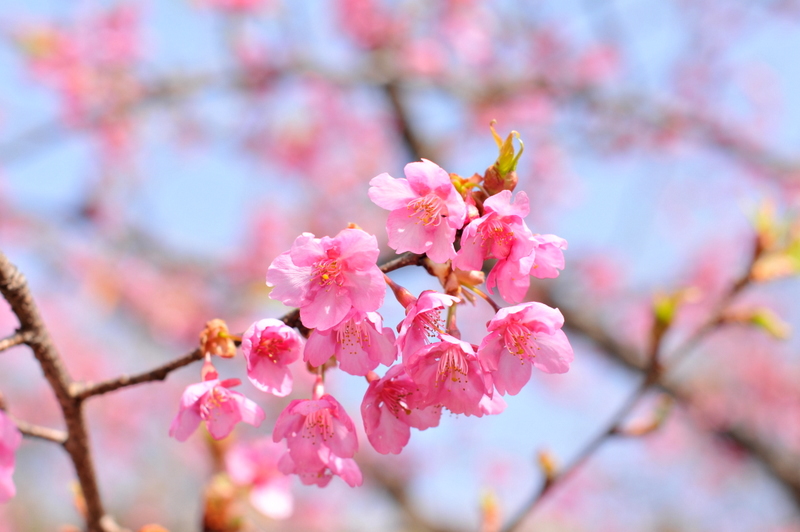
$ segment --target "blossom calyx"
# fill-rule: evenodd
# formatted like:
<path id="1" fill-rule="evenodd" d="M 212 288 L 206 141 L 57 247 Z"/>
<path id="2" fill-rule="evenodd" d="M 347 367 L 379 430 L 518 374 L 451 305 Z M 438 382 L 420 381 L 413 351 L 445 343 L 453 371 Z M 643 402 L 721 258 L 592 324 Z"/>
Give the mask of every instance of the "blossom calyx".
<path id="1" fill-rule="evenodd" d="M 203 355 L 207 354 L 216 355 L 225 358 L 231 358 L 235 356 L 236 348 L 234 341 L 230 334 L 226 323 L 220 319 L 214 319 L 206 323 L 205 327 L 200 334 L 200 344 Z"/>

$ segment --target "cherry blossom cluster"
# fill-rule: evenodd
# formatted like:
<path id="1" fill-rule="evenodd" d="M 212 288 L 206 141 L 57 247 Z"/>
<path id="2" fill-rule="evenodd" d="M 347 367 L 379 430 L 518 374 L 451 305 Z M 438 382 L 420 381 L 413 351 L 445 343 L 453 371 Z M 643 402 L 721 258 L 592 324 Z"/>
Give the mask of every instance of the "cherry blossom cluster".
<path id="1" fill-rule="evenodd" d="M 438 426 L 442 411 L 479 417 L 504 411 L 503 395 L 517 395 L 531 377 L 533 367 L 550 374 L 567 372 L 574 353 L 562 329 L 564 316 L 558 310 L 537 302 L 524 302 L 532 277 L 554 278 L 564 266 L 565 241 L 557 236 L 533 234 L 525 222 L 530 206 L 525 191 L 514 194 L 516 161 L 511 136 L 504 142 L 495 134 L 501 155 L 482 177 L 462 178 L 425 159 L 406 165 L 403 180 L 382 173 L 370 181 L 369 198 L 388 211 L 388 245 L 399 253 L 417 253 L 428 271 L 441 279 L 443 291 L 426 290 L 416 296 L 386 276 L 376 263 L 380 254 L 377 237 L 353 225 L 330 237 L 304 233 L 269 265 L 266 276 L 271 298 L 298 309 L 303 333 L 276 319 L 263 319 L 251 325 L 241 337 L 241 350 L 247 364 L 247 376 L 257 389 L 282 398 L 293 392 L 292 364 L 301 359 L 316 378 L 309 398 L 292 400 L 275 421 L 271 442 L 239 448 L 230 460 L 230 476 L 242 484 L 249 482 L 248 470 L 263 471 L 251 480 L 255 505 L 269 515 L 284 515 L 291 504 L 281 490 L 283 475 L 296 474 L 304 484 L 324 486 L 336 475 L 353 487 L 362 484 L 362 475 L 354 457 L 359 445 L 354 422 L 337 399 L 324 391 L 324 375 L 334 367 L 350 375 L 365 377 L 368 384 L 360 409 L 367 440 L 381 454 L 399 454 L 409 441 L 411 428 L 422 430 Z M 226 437 L 239 421 L 258 426 L 266 416 L 256 404 L 231 389 L 241 381 L 234 379 L 221 380 L 207 357 L 202 382 L 187 387 L 169 433 L 183 442 L 204 421 L 214 439 Z M 458 305 L 483 298 L 496 310 L 479 345 L 461 340 L 456 319 Z M 206 352 L 228 357 L 235 354 L 234 338 L 220 320 L 210 322 L 201 339 Z M 406 312 L 396 329 L 385 327 L 378 310 L 383 306 L 387 285 Z M 501 308 L 477 286 L 484 281 L 483 269 L 489 260 L 494 260 L 486 282 L 489 293 L 496 292 L 513 306 Z M 274 446 L 285 440 L 285 451 Z"/>

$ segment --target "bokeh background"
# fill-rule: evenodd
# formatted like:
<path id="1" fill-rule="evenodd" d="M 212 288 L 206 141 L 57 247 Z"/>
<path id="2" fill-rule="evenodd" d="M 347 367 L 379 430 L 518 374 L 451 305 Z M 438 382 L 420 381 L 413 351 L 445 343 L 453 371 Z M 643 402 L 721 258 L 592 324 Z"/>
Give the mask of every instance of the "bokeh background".
<path id="1" fill-rule="evenodd" d="M 180 0 L 123 2 L 31 0 L 2 6 L 0 23 L 0 248 L 25 273 L 73 378 L 94 381 L 155 366 L 193 350 L 203 323 L 218 316 L 239 332 L 258 319 L 279 316 L 289 310 L 267 297 L 266 266 L 303 231 L 332 236 L 351 221 L 378 235 L 385 251 L 385 212 L 368 202 L 367 181 L 383 171 L 400 178 L 405 163 L 424 157 L 461 176 L 482 173 L 498 156 L 488 125 L 494 119 L 502 136 L 516 129 L 524 142 L 519 188 L 532 198 L 531 229 L 568 239 L 567 267 L 559 278 L 535 283 L 528 296 L 561 308 L 577 356 L 565 375 L 536 375 L 501 415 L 479 419 L 445 415 L 439 428 L 416 433 L 401 456 L 378 456 L 363 439 L 358 459 L 367 474 L 364 487 L 352 490 L 336 478 L 326 490 L 295 485 L 298 509 L 289 521 L 274 521 L 243 505 L 246 530 L 473 530 L 490 525 L 481 508 L 494 508 L 503 523 L 521 509 L 543 479 L 536 454 L 545 448 L 562 464 L 577 456 L 639 383 L 656 294 L 685 294 L 663 347 L 668 374 L 628 422 L 648 424 L 667 394 L 675 405 L 658 429 L 643 437 L 612 438 L 532 513 L 523 531 L 799 531 L 800 521 L 800 342 L 751 324 L 723 325 L 701 339 L 673 369 L 669 357 L 711 314 L 734 280 L 746 274 L 757 236 L 754 220 L 770 212 L 787 228 L 795 222 L 800 176 L 800 3 L 793 0 L 568 0 L 557 2 L 450 0 Z M 205 487 L 216 467 L 202 430 L 182 445 L 166 435 L 183 387 L 199 379 L 198 364 L 176 371 L 165 383 L 148 384 L 90 400 L 88 416 L 101 490 L 110 513 L 132 530 L 155 521 L 174 531 L 200 528 Z M 0 507 L 0 531 L 52 530 L 82 521 L 73 505 L 72 467 L 61 448 L 27 439 L 17 455 L 17 497 Z M 57 405 L 27 347 L 0 353 L 0 387 L 11 414 L 31 422 L 61 428 Z M 786 252 L 781 270 L 751 283 L 731 302 L 734 315 L 768 307 L 787 330 L 800 326 L 796 256 Z M 240 389 L 268 411 L 265 426 L 237 428 L 235 440 L 266 436 L 285 401 L 267 397 L 245 382 Z M 365 381 L 338 373 L 328 383 L 356 420 Z M 479 304 L 460 312 L 465 339 L 478 343 L 492 309 Z M 392 276 L 413 291 L 437 286 L 421 269 L 405 269 Z M 239 358 L 218 365 L 224 377 L 244 378 L 244 362 Z M 0 305 L 0 336 L 12 332 L 17 323 L 5 304 Z M 388 299 L 383 318 L 393 327 L 403 315 Z M 299 377 L 294 398 L 309 394 Z"/>

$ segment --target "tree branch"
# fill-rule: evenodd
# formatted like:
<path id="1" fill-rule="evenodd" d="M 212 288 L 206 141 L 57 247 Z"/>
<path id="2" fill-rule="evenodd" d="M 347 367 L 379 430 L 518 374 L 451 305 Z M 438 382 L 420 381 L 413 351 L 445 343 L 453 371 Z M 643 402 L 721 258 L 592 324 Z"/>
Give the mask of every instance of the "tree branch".
<path id="1" fill-rule="evenodd" d="M 15 423 L 18 429 L 24 436 L 49 441 L 63 446 L 66 442 L 68 437 L 67 433 L 63 431 L 33 424 L 9 416 L 11 420 Z"/>
<path id="2" fill-rule="evenodd" d="M 727 426 L 716 424 L 712 429 L 712 435 L 721 440 L 734 443 L 760 463 L 770 475 L 787 489 L 798 507 L 800 507 L 800 458 L 765 442 L 745 427 L 734 423 Z M 646 371 L 642 356 L 637 350 L 618 342 L 599 325 L 593 322 L 587 317 L 559 302 L 559 308 L 565 317 L 566 328 L 592 341 L 605 356 L 629 369 L 640 372 Z M 695 408 L 696 400 L 687 388 L 662 377 L 657 382 L 658 387 L 675 398 L 683 404 L 691 407 L 702 415 L 702 411 Z"/>
<path id="3" fill-rule="evenodd" d="M 107 532 L 110 528 L 111 518 L 105 515 L 96 479 L 81 402 L 72 396 L 70 392 L 72 381 L 52 340 L 41 317 L 22 273 L 0 251 L 0 292 L 10 305 L 20 324 L 19 332 L 29 335 L 26 342 L 31 349 L 59 403 L 67 428 L 67 437 L 63 445 L 70 457 L 76 472 L 86 504 L 87 512 L 86 516 L 88 531 L 93 532 Z"/>
<path id="4" fill-rule="evenodd" d="M 694 347 L 722 324 L 725 313 L 732 302 L 750 283 L 752 267 L 762 251 L 757 242 L 752 255 L 743 275 L 734 282 L 722 295 L 712 310 L 707 320 L 686 340 L 672 351 L 669 368 L 663 369 L 660 362 L 662 340 L 670 324 L 655 321 L 651 330 L 650 341 L 645 354 L 626 353 L 632 364 L 635 359 L 636 369 L 643 374 L 643 380 L 614 414 L 605 428 L 585 445 L 576 458 L 554 475 L 549 476 L 528 502 L 502 530 L 502 532 L 514 532 L 553 487 L 563 482 L 582 466 L 602 445 L 607 439 L 621 432 L 623 422 L 651 388 L 658 387 L 664 388 L 666 382 L 664 376 L 685 358 Z M 604 333 L 600 327 L 591 327 L 591 331 L 596 335 L 598 345 L 608 348 L 616 344 L 615 338 Z M 566 310 L 563 304 L 558 306 L 564 316 L 566 329 L 573 328 L 582 323 L 578 317 Z M 546 303 L 552 306 L 556 305 L 546 296 Z"/>
<path id="5" fill-rule="evenodd" d="M 33 338 L 31 331 L 18 331 L 0 340 L 0 352 L 4 351 L 18 345 L 25 344 Z"/>
<path id="6" fill-rule="evenodd" d="M 88 383 L 74 390 L 73 395 L 76 399 L 82 401 L 90 397 L 107 393 L 126 387 L 148 382 L 165 380 L 169 373 L 203 358 L 202 351 L 198 348 L 193 351 L 177 359 L 158 367 L 132 376 L 124 375 L 98 383 Z"/>
<path id="7" fill-rule="evenodd" d="M 385 468 L 374 463 L 368 459 L 360 459 L 359 465 L 365 476 L 375 482 L 397 506 L 408 526 L 407 530 L 411 532 L 456 532 L 454 529 L 442 526 L 431 522 L 419 513 L 409 498 L 407 482 L 403 479 L 392 474 Z"/>

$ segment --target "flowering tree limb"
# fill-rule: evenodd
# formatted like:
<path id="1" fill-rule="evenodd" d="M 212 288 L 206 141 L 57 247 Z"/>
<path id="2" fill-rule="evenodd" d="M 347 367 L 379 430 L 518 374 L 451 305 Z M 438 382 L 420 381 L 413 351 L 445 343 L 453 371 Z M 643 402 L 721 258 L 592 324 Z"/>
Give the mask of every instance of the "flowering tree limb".
<path id="1" fill-rule="evenodd" d="M 0 252 L 0 292 L 10 305 L 20 324 L 19 332 L 26 337 L 26 344 L 30 347 L 59 403 L 67 428 L 67 436 L 63 444 L 72 461 L 86 504 L 86 516 L 88 531 L 93 532 L 105 532 L 118 529 L 111 518 L 105 514 L 96 478 L 82 406 L 82 401 L 71 393 L 73 382 L 49 334 L 31 294 L 24 276 L 8 259 L 4 254 Z"/>

